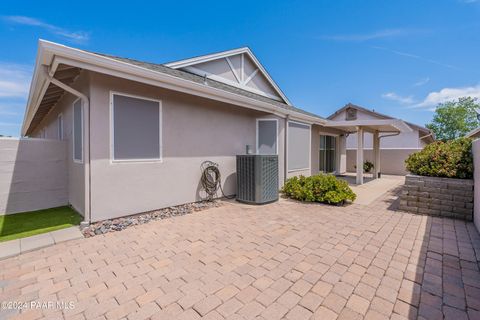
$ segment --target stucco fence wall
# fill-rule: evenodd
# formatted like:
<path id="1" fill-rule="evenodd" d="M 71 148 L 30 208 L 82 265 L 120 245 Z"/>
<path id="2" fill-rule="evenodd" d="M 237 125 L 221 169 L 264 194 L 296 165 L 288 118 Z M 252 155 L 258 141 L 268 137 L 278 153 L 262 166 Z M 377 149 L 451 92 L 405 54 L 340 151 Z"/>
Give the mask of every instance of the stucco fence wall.
<path id="1" fill-rule="evenodd" d="M 413 149 L 381 149 L 380 151 L 381 173 L 385 174 L 398 175 L 405 175 L 408 173 L 405 168 L 405 161 L 410 154 L 423 150 L 415 148 Z M 347 149 L 347 163 L 346 167 L 348 172 L 355 172 L 356 158 L 356 149 Z M 372 149 L 364 150 L 364 161 L 369 161 L 373 163 L 373 158 L 374 158 Z"/>
<path id="2" fill-rule="evenodd" d="M 0 215 L 36 210 L 67 205 L 68 201 L 66 150 L 66 142 L 58 140 L 0 138 Z"/>

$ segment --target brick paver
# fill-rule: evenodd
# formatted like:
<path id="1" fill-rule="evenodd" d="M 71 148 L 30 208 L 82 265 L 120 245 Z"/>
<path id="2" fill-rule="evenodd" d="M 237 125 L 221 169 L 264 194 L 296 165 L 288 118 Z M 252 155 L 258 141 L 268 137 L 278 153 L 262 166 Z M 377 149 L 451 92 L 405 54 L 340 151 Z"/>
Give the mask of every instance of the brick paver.
<path id="1" fill-rule="evenodd" d="M 284 201 L 264 206 L 248 206 L 231 203 L 195 214 L 153 222 L 115 233 L 67 242 L 0 261 L 0 301 L 25 302 L 60 301 L 64 305 L 20 310 L 1 310 L 0 318 L 139 319 L 283 319 L 416 319 L 480 319 L 480 237 L 472 223 L 444 218 L 436 218 L 395 211 L 396 192 L 392 191 L 367 206 L 357 204 L 340 207 Z M 66 308 L 69 302 L 75 307 Z"/>

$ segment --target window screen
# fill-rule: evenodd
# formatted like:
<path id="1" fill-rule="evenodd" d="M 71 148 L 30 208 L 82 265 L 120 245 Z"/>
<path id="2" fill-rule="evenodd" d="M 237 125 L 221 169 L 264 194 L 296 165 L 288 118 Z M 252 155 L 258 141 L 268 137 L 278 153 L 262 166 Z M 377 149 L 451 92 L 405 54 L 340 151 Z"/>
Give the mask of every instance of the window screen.
<path id="1" fill-rule="evenodd" d="M 160 111 L 159 102 L 137 98 L 118 95 L 113 95 L 113 128 L 114 132 L 113 137 L 113 156 L 115 160 L 137 160 L 160 159 Z"/>
<path id="2" fill-rule="evenodd" d="M 308 169 L 310 166 L 310 127 L 309 125 L 293 122 L 288 122 L 288 170 Z"/>
<path id="3" fill-rule="evenodd" d="M 73 159 L 79 161 L 83 161 L 83 115 L 82 104 L 81 100 L 78 100 L 74 103 L 73 108 Z"/>
<path id="4" fill-rule="evenodd" d="M 277 120 L 258 120 L 257 125 L 257 153 L 267 155 L 277 154 Z"/>

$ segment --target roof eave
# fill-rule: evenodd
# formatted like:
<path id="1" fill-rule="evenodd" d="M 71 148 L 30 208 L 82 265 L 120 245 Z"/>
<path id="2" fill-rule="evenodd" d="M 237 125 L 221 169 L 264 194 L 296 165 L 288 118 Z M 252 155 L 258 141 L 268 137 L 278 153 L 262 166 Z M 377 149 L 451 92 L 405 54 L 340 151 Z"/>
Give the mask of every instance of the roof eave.
<path id="1" fill-rule="evenodd" d="M 184 92 L 250 108 L 283 116 L 289 115 L 299 120 L 317 124 L 322 124 L 327 121 L 322 118 L 306 115 L 300 112 L 276 107 L 270 104 L 247 97 L 176 77 L 151 70 L 103 56 L 43 40 L 40 40 L 36 63 L 24 120 L 22 127 L 22 135 L 25 135 L 31 122 L 33 109 L 39 99 L 43 98 L 37 94 L 46 81 L 40 71 L 42 65 L 51 66 L 60 62 L 69 63 L 74 66 L 94 71 L 100 72 L 173 90 Z"/>

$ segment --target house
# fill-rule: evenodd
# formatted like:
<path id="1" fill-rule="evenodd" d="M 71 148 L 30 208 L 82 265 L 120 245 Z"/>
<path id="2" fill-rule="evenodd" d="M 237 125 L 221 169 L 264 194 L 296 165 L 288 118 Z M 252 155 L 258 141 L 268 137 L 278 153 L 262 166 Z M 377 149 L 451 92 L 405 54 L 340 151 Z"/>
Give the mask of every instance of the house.
<path id="1" fill-rule="evenodd" d="M 480 127 L 476 128 L 472 130 L 464 136 L 466 137 L 471 138 L 475 140 L 479 138 L 480 136 Z"/>
<path id="2" fill-rule="evenodd" d="M 382 168 L 381 172 L 387 174 L 402 175 L 407 173 L 405 169 L 404 161 L 409 155 L 422 149 L 428 144 L 434 141 L 434 137 L 431 131 L 424 127 L 408 122 L 404 122 L 413 130 L 409 132 L 401 132 L 385 135 L 381 138 L 380 144 Z M 332 114 L 327 119 L 334 121 L 375 120 L 394 119 L 394 118 L 354 104 L 349 103 Z M 348 135 L 346 142 L 346 170 L 354 173 L 356 163 L 357 137 L 356 132 Z M 364 144 L 364 156 L 367 161 L 373 162 L 373 137 L 372 133 L 366 133 Z"/>
<path id="3" fill-rule="evenodd" d="M 280 181 L 295 175 L 311 175 L 321 171 L 341 173 L 346 171 L 346 149 L 347 135 L 357 131 L 362 138 L 364 131 L 373 132 L 378 143 L 380 133 L 410 132 L 411 128 L 401 120 L 393 119 L 347 121 L 332 121 L 294 107 L 249 48 L 241 48 L 164 64 L 151 63 L 81 50 L 42 40 L 39 45 L 22 131 L 22 137 L 62 140 L 66 145 L 67 202 L 85 217 L 87 223 L 200 200 L 205 197 L 200 182 L 202 162 L 206 160 L 218 163 L 222 176 L 222 186 L 226 194 L 235 194 L 235 155 L 245 153 L 246 146 L 252 146 L 259 154 L 278 154 Z M 357 183 L 363 183 L 363 170 L 357 170 Z M 363 163 L 363 152 L 358 152 L 357 163 Z M 379 148 L 375 148 L 376 160 L 380 161 Z"/>

